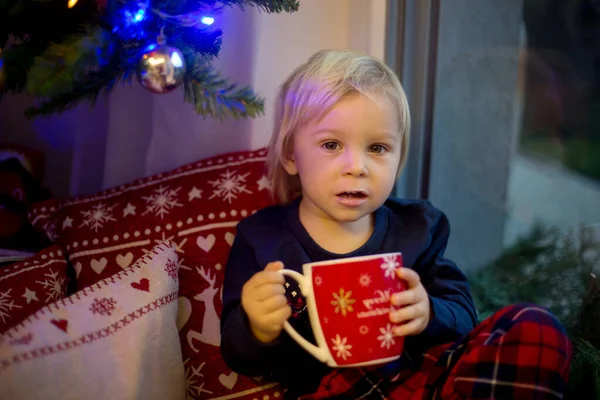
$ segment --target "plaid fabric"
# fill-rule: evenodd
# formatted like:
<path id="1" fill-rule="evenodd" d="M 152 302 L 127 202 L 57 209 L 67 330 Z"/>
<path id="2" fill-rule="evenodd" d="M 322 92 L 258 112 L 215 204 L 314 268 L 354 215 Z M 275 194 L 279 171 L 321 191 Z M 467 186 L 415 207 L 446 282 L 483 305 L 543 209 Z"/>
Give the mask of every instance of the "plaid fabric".
<path id="1" fill-rule="evenodd" d="M 561 399 L 567 381 L 572 351 L 570 342 L 562 325 L 548 310 L 534 305 L 518 304 L 503 309 L 481 323 L 466 337 L 456 342 L 435 347 L 424 354 L 418 371 L 402 370 L 390 379 L 386 379 L 376 368 L 361 368 L 337 369 L 323 379 L 317 392 L 301 398 L 305 400 L 312 399 L 442 399 L 446 400 L 475 399 Z"/>

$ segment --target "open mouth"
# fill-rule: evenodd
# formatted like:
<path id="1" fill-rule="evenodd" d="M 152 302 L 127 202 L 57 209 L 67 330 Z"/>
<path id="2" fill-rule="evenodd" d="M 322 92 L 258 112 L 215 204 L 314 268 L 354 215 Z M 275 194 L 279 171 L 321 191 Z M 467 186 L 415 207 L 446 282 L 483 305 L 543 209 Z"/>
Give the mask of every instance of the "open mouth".
<path id="1" fill-rule="evenodd" d="M 346 199 L 363 199 L 367 197 L 366 193 L 362 191 L 346 191 L 338 194 L 337 196 Z"/>

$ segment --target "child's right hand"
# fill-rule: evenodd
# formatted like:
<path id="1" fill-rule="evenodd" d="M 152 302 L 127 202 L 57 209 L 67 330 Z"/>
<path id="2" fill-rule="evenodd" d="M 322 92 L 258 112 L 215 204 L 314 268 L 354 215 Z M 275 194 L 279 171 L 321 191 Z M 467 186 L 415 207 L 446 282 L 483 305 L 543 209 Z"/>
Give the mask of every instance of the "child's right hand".
<path id="1" fill-rule="evenodd" d="M 286 298 L 284 285 L 285 281 L 284 276 L 276 271 L 284 268 L 283 263 L 278 261 L 269 263 L 264 270 L 257 273 L 243 285 L 241 300 L 242 306 L 249 319 L 251 330 L 256 339 L 264 343 L 268 343 L 274 341 L 280 334 L 283 328 L 283 324 L 291 315 L 291 309 Z"/>

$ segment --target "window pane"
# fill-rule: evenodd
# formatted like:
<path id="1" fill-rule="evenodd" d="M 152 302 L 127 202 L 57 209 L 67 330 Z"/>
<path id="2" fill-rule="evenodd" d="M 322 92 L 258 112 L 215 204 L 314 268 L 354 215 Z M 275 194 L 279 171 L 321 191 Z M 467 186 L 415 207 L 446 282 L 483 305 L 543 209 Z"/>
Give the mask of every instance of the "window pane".
<path id="1" fill-rule="evenodd" d="M 433 118 L 429 199 L 449 216 L 452 229 L 447 255 L 458 263 L 469 276 L 476 303 L 483 317 L 502 306 L 517 302 L 532 302 L 550 307 L 571 333 L 593 279 L 600 271 L 600 2 L 588 0 L 445 0 L 440 3 Z M 596 309 L 600 309 L 600 295 L 595 296 Z M 595 327 L 600 326 L 596 315 Z"/>
<path id="2" fill-rule="evenodd" d="M 529 234 L 537 222 L 568 232 L 584 227 L 594 230 L 600 223 L 600 62 L 600 7 L 589 9 L 583 6 L 599 2 L 551 0 L 499 1 L 450 0 L 441 2 L 434 111 L 430 193 L 430 200 L 448 214 L 453 228 L 449 252 L 465 269 L 480 268 L 496 258 L 521 235 Z"/>

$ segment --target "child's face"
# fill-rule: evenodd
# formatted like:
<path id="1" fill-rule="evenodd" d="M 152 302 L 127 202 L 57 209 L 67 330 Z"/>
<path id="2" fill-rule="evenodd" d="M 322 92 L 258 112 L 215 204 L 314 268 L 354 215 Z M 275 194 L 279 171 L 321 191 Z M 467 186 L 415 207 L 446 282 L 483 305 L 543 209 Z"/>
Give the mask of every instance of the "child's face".
<path id="1" fill-rule="evenodd" d="M 303 196 L 301 206 L 305 211 L 315 216 L 343 223 L 354 222 L 368 216 L 383 204 L 392 191 L 400 161 L 401 139 L 398 129 L 397 115 L 390 100 L 386 97 L 380 96 L 376 102 L 365 96 L 357 94 L 349 96 L 341 101 L 321 119 L 308 124 L 296 132 L 293 139 L 293 151 L 289 160 L 285 162 L 286 171 L 292 175 L 299 174 Z"/>

